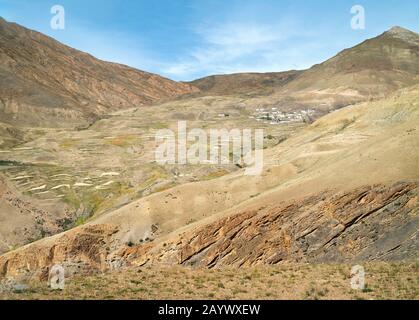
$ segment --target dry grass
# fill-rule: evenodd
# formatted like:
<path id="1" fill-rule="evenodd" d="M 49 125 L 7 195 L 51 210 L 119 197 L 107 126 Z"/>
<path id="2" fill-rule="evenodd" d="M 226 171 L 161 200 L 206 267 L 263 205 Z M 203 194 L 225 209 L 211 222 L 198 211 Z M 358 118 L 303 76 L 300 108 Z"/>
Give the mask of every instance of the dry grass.
<path id="1" fill-rule="evenodd" d="M 251 268 L 237 269 L 229 268 L 212 270 L 177 267 L 153 269 L 149 268 L 139 268 L 92 276 L 68 279 L 65 290 L 61 292 L 51 291 L 45 283 L 32 283 L 25 291 L 19 292 L 0 293 L 0 299 L 145 299 L 201 299 L 205 300 L 226 299 L 337 299 L 418 299 L 418 263 L 368 263 L 364 265 L 366 272 L 366 290 L 353 290 L 350 286 L 350 265 L 297 265 L 293 264 L 277 266 L 264 266 Z"/>

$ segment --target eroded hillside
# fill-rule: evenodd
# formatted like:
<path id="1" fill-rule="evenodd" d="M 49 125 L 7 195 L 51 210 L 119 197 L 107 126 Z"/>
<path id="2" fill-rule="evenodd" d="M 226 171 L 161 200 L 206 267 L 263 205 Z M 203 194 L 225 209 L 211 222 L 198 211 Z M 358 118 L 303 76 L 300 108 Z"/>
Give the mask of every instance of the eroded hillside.
<path id="1" fill-rule="evenodd" d="M 152 104 L 159 100 L 197 91 L 195 87 L 166 79 L 157 75 L 134 69 L 127 66 L 101 61 L 88 54 L 76 50 L 62 44 L 42 34 L 8 22 L 0 17 L 0 121 L 20 126 L 69 127 L 88 125 L 99 117 L 112 111 Z"/>
<path id="2" fill-rule="evenodd" d="M 46 276 L 50 264 L 61 263 L 72 273 L 113 269 L 133 265 L 196 265 L 212 267 L 230 264 L 236 265 L 273 264 L 289 261 L 327 262 L 340 261 L 417 259 L 417 228 L 418 200 L 417 187 L 419 170 L 417 160 L 418 140 L 419 86 L 414 86 L 400 91 L 386 99 L 357 105 L 333 112 L 265 153 L 265 167 L 261 176 L 244 176 L 242 169 L 214 180 L 184 184 L 138 200 L 111 212 L 106 213 L 86 224 L 62 234 L 47 238 L 2 256 L 0 262 L 3 276 L 31 275 Z"/>

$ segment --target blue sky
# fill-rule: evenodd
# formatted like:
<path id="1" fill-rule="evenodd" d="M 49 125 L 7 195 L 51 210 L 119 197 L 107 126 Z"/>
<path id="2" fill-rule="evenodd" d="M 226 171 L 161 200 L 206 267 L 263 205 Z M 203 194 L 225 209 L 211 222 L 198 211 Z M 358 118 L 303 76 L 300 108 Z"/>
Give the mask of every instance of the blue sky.
<path id="1" fill-rule="evenodd" d="M 72 47 L 92 54 L 100 59 L 122 63 L 144 70 L 160 74 L 176 80 L 191 80 L 208 75 L 241 72 L 265 72 L 307 68 L 331 57 L 343 49 L 375 36 L 396 25 L 419 32 L 419 1 L 415 0 L 358 0 L 172 0 L 124 0 L 53 0 L 0 0 L 0 15 L 7 20 L 15 22 L 48 35 Z M 51 15 L 50 10 L 55 3 L 65 7 L 66 30 L 53 30 L 50 26 Z M 363 5 L 366 12 L 366 30 L 352 30 L 350 23 L 352 16 L 350 12 L 352 5 Z"/>

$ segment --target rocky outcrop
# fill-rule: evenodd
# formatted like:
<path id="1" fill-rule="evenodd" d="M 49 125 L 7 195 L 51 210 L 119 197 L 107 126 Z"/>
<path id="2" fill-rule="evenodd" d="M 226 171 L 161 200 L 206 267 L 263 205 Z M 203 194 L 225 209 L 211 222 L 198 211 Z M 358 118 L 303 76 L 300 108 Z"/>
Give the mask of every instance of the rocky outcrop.
<path id="1" fill-rule="evenodd" d="M 418 191 L 416 183 L 398 183 L 391 186 L 367 186 L 348 192 L 335 193 L 331 192 L 321 193 L 307 198 L 303 201 L 280 204 L 275 207 L 267 207 L 260 210 L 240 213 L 217 221 L 206 226 L 183 234 L 173 242 L 165 243 L 157 248 L 142 247 L 126 250 L 125 257 L 137 264 L 179 264 L 192 266 L 215 267 L 231 265 L 239 267 L 261 264 L 276 264 L 282 261 L 327 263 L 350 262 L 369 260 L 395 260 L 414 259 L 418 257 L 417 231 L 419 226 L 418 207 Z"/>
<path id="2" fill-rule="evenodd" d="M 111 237 L 117 230 L 114 226 L 99 225 L 101 226 L 89 226 L 82 229 L 73 230 L 64 234 L 47 239 L 48 241 L 29 245 L 17 251 L 0 257 L 0 277 L 25 277 L 43 279 L 47 279 L 49 268 L 56 264 L 60 264 L 64 266 L 68 275 L 76 273 L 91 273 L 108 269 L 107 258 L 110 257 Z"/>
<path id="3" fill-rule="evenodd" d="M 111 225 L 88 225 L 27 246 L 23 248 L 0 257 L 0 278 L 26 276 L 44 278 L 51 266 L 58 263 L 64 266 L 69 274 L 78 273 L 89 273 L 119 268 L 123 266 L 166 265 L 179 265 L 212 268 L 227 266 L 243 267 L 264 264 L 269 265 L 285 262 L 336 263 L 354 263 L 362 261 L 373 261 L 410 260 L 418 258 L 417 230 L 419 225 L 418 184 L 414 182 L 400 182 L 393 185 L 366 186 L 345 192 L 328 192 L 318 193 L 301 201 L 292 201 L 266 205 L 258 210 L 248 211 L 218 219 L 211 223 L 172 236 L 163 241 L 158 238 L 154 241 L 131 247 L 117 240 L 118 227 Z"/>

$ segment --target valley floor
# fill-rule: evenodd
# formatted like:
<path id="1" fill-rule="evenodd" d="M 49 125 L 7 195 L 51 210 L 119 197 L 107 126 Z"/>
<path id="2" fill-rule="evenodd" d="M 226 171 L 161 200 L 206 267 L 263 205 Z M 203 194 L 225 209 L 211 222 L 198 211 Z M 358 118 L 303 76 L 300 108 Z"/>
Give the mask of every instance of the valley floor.
<path id="1" fill-rule="evenodd" d="M 240 299 L 294 300 L 307 299 L 342 299 L 346 300 L 353 299 L 419 299 L 419 262 L 399 263 L 389 263 L 376 262 L 363 264 L 366 274 L 365 282 L 366 286 L 364 290 L 351 290 L 351 265 L 293 264 L 287 264 L 275 266 L 263 266 L 250 268 L 196 269 L 192 269 L 183 267 L 157 268 L 140 268 L 125 270 L 93 276 L 78 276 L 67 280 L 65 290 L 61 291 L 53 291 L 48 288 L 46 283 L 33 283 L 25 288 L 16 286 L 12 291 L 0 293 L 0 299 L 87 299 L 91 300 L 102 299 L 108 300 L 121 299 L 137 299 L 141 300 L 156 299 L 198 299 L 206 300 L 225 299 L 229 300 Z"/>

